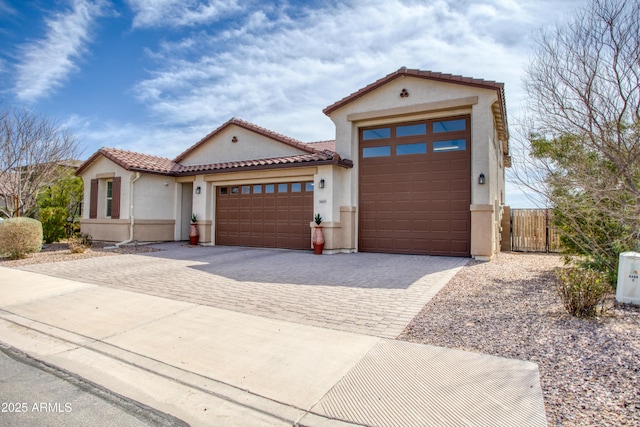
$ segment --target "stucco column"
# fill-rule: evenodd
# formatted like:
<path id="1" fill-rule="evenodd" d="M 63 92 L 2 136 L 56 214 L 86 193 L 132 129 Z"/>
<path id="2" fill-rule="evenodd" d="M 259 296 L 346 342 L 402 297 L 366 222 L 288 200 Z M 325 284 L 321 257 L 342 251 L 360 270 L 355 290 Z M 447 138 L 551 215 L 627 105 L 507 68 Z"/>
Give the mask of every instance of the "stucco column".
<path id="1" fill-rule="evenodd" d="M 493 250 L 494 244 L 493 240 L 495 235 L 494 224 L 494 209 L 493 205 L 471 205 L 470 209 L 471 213 L 471 256 L 478 260 L 487 261 L 491 259 L 494 254 Z"/>
<path id="2" fill-rule="evenodd" d="M 211 198 L 213 197 L 211 184 L 204 181 L 204 176 L 198 174 L 193 184 L 193 203 L 192 213 L 197 214 L 198 222 L 199 242 L 202 244 L 212 244 L 212 220 L 210 207 L 212 204 Z"/>

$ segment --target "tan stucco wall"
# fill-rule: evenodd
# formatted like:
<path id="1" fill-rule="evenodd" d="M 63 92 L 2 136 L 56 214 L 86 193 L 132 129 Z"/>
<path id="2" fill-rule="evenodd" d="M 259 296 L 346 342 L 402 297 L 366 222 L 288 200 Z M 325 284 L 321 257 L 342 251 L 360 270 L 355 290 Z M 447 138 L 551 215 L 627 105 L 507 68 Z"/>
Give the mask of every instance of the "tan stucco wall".
<path id="1" fill-rule="evenodd" d="M 331 113 L 330 117 L 336 126 L 336 150 L 340 155 L 354 160 L 355 165 L 342 180 L 343 185 L 335 185 L 333 198 L 340 201 L 339 206 L 352 206 L 357 210 L 359 184 L 358 180 L 359 128 L 380 124 L 394 123 L 467 114 L 471 114 L 471 152 L 472 158 L 470 182 L 471 188 L 471 205 L 490 205 L 492 211 L 474 214 L 470 206 L 472 218 L 471 247 L 472 256 L 485 257 L 499 250 L 499 209 L 494 208 L 502 203 L 501 191 L 504 195 L 504 173 L 500 148 L 495 127 L 492 105 L 499 98 L 495 90 L 417 78 L 407 76 L 396 79 Z M 480 172 L 485 175 L 485 185 L 477 183 Z M 357 214 L 356 221 L 353 246 L 357 248 Z M 326 219 L 333 222 L 336 218 L 336 213 L 334 209 Z M 410 93 L 408 97 L 398 96 L 404 88 Z M 488 238 L 484 234 L 488 225 L 489 229 Z"/>
<path id="2" fill-rule="evenodd" d="M 177 188 L 173 177 L 142 173 L 136 181 L 137 173 L 128 171 L 105 157 L 99 157 L 83 171 L 82 176 L 84 184 L 84 199 L 85 207 L 81 224 L 82 232 L 90 234 L 95 240 L 121 242 L 130 239 L 132 212 L 134 219 L 134 232 L 133 239 L 140 241 L 159 241 L 174 240 L 176 235 L 176 215 L 175 217 Z M 119 176 L 121 180 L 120 219 L 114 220 L 105 217 L 106 209 L 106 180 Z M 91 179 L 99 178 L 98 201 L 98 218 L 89 220 L 90 187 Z M 133 202 L 131 204 L 131 192 L 133 179 Z"/>
<path id="3" fill-rule="evenodd" d="M 103 157 L 99 157 L 88 167 L 83 172 L 82 177 L 84 185 L 84 201 L 83 218 L 88 219 L 90 214 L 89 204 L 92 179 L 99 178 L 98 201 L 98 218 L 105 218 L 106 212 L 106 182 L 107 180 L 118 176 L 122 178 L 122 186 L 120 212 L 120 219 L 129 219 L 129 181 L 136 175 Z"/>
<path id="4" fill-rule="evenodd" d="M 82 219 L 80 223 L 82 232 L 91 235 L 93 239 L 97 241 L 120 242 L 129 238 L 130 230 L 130 223 L 128 219 L 113 220 L 109 219 Z"/>
<path id="5" fill-rule="evenodd" d="M 306 152 L 235 125 L 231 125 L 189 154 L 181 163 L 187 165 L 207 164 L 214 163 L 267 158 L 292 155 L 304 154 Z M 231 142 L 234 135 L 237 139 L 237 142 Z"/>
<path id="6" fill-rule="evenodd" d="M 176 186 L 174 178 L 166 176 L 147 174 L 141 174 L 141 177 L 134 184 L 134 216 L 136 219 L 175 220 Z M 130 187 L 130 182 L 123 180 L 123 186 Z"/>
<path id="7" fill-rule="evenodd" d="M 134 240 L 139 242 L 162 241 L 170 241 L 174 240 L 174 232 L 175 220 L 136 220 L 134 228 Z"/>

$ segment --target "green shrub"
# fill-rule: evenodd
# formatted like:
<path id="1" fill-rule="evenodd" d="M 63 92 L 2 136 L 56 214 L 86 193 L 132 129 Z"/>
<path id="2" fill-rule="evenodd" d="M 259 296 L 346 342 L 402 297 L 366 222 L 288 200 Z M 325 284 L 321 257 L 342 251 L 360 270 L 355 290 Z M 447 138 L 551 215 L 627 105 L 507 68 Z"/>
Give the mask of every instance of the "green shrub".
<path id="1" fill-rule="evenodd" d="M 68 245 L 69 249 L 72 253 L 83 253 L 92 246 L 92 236 L 83 232 L 80 236 L 75 236 L 69 237 L 68 241 Z"/>
<path id="2" fill-rule="evenodd" d="M 0 222 L 0 255 L 7 256 L 11 259 L 18 259 L 23 258 L 29 253 L 39 252 L 42 248 L 43 230 L 42 225 L 39 221 L 29 218 L 21 217 L 4 220 Z"/>
<path id="3" fill-rule="evenodd" d="M 66 237 L 80 236 L 81 234 L 81 226 L 79 222 L 75 221 L 73 222 L 67 222 L 65 226 Z"/>
<path id="4" fill-rule="evenodd" d="M 606 274 L 595 270 L 578 267 L 570 267 L 555 270 L 558 277 L 557 291 L 566 310 L 572 315 L 578 317 L 592 317 L 602 313 L 606 310 L 604 305 L 607 294 L 613 291 Z"/>
<path id="5" fill-rule="evenodd" d="M 42 223 L 43 232 L 43 236 L 45 243 L 53 243 L 58 241 L 66 236 L 67 216 L 68 214 L 66 209 L 58 207 L 48 207 L 40 209 L 40 219 Z"/>

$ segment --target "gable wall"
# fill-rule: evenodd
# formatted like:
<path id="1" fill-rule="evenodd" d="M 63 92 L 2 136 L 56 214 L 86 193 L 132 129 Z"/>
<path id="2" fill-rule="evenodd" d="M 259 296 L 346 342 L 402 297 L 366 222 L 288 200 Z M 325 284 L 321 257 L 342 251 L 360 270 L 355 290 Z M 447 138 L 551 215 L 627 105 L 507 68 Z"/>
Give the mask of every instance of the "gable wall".
<path id="1" fill-rule="evenodd" d="M 260 159 L 302 154 L 306 154 L 306 152 L 235 125 L 231 125 L 192 152 L 184 159 L 180 163 L 187 166 L 225 162 Z M 234 143 L 232 141 L 233 136 L 237 137 L 238 142 Z"/>

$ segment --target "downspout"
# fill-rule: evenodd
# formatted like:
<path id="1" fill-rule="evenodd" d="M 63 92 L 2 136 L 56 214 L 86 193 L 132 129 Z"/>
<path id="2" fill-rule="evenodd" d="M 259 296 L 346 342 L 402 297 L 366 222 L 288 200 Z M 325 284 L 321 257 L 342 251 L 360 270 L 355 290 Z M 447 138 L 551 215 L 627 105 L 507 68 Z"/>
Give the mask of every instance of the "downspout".
<path id="1" fill-rule="evenodd" d="M 141 176 L 141 172 L 136 172 L 135 178 L 131 179 L 130 184 L 130 232 L 129 239 L 118 243 L 115 246 L 115 248 L 119 248 L 122 245 L 129 243 L 133 241 L 135 220 L 134 213 L 134 203 L 133 205 L 134 197 L 134 184 Z"/>

